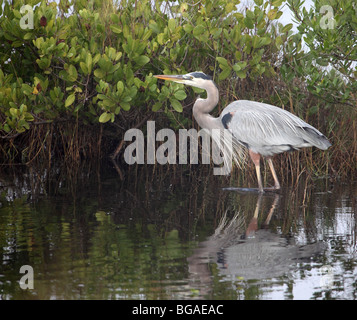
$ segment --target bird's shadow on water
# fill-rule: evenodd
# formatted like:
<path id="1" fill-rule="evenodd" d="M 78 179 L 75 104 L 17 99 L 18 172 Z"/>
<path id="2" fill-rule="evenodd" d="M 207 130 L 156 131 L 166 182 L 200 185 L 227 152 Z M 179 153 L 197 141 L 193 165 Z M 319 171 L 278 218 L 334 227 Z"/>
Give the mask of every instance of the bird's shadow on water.
<path id="1" fill-rule="evenodd" d="M 221 189 L 224 191 L 229 191 L 243 193 L 243 194 L 247 193 L 256 194 L 260 195 L 261 193 L 259 189 L 257 188 L 236 187 L 235 187 L 225 187 Z M 272 194 L 279 194 L 281 191 L 279 189 L 271 188 L 265 188 L 264 191 L 265 193 Z"/>
<path id="2" fill-rule="evenodd" d="M 195 289 L 199 288 L 202 297 L 210 295 L 213 281 L 209 264 L 216 263 L 219 276 L 225 280 L 234 282 L 238 279 L 245 281 L 270 279 L 290 274 L 296 267 L 298 263 L 304 260 L 323 253 L 326 248 L 323 242 L 317 242 L 301 246 L 297 244 L 291 238 L 285 237 L 269 228 L 271 220 L 279 205 L 282 195 L 269 193 L 259 194 L 258 189 L 244 188 L 228 188 L 224 190 L 237 191 L 248 194 L 258 194 L 254 213 L 249 222 L 245 224 L 245 215 L 238 211 L 230 220 L 225 213 L 213 235 L 206 240 L 200 243 L 188 260 L 190 280 Z M 270 210 L 262 212 L 262 200 L 267 197 L 274 197 Z M 258 225 L 259 214 L 263 218 L 263 222 Z"/>
<path id="3" fill-rule="evenodd" d="M 248 188 L 232 187 L 225 187 L 221 189 L 224 191 L 232 191 L 244 193 L 254 193 L 259 194 L 259 189 L 257 188 Z"/>

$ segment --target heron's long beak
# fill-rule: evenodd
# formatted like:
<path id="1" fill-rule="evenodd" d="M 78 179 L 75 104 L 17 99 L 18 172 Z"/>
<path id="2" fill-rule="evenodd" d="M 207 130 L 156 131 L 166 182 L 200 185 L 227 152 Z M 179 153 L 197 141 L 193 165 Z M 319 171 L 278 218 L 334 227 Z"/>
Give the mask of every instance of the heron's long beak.
<path id="1" fill-rule="evenodd" d="M 180 82 L 185 80 L 183 76 L 181 75 L 154 75 L 154 77 L 159 79 L 171 81 Z"/>

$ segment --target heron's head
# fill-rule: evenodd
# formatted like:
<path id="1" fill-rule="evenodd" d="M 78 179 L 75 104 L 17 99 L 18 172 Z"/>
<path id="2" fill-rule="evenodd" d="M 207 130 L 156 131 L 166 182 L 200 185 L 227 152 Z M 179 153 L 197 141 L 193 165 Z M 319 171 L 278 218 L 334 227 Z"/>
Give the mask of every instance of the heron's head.
<path id="1" fill-rule="evenodd" d="M 208 85 L 214 84 L 212 77 L 211 77 L 202 72 L 193 72 L 183 75 L 155 75 L 156 78 L 175 82 L 199 88 L 206 90 Z"/>

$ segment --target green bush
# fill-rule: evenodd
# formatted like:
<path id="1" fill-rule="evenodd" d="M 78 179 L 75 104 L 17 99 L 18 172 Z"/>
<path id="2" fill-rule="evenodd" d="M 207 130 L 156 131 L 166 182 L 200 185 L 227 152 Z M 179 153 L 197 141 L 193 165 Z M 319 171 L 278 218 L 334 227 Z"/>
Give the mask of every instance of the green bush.
<path id="1" fill-rule="evenodd" d="M 357 41 L 357 5 L 352 1 L 343 0 L 313 1 L 314 5 L 309 11 L 304 8 L 301 0 L 288 0 L 288 4 L 296 19 L 299 24 L 298 28 L 301 41 L 302 35 L 307 49 L 303 50 L 300 43 L 294 63 L 294 70 L 297 75 L 304 78 L 306 82 L 308 90 L 328 105 L 343 104 L 349 106 L 356 107 L 357 103 Z"/>
<path id="2" fill-rule="evenodd" d="M 292 24 L 282 25 L 277 22 L 282 13 L 279 8 L 287 1 L 279 0 L 266 1 L 257 0 L 242 12 L 236 10 L 240 0 L 198 1 L 158 1 L 64 0 L 47 4 L 47 1 L 32 0 L 25 2 L 33 8 L 33 29 L 21 29 L 20 22 L 27 12 L 20 11 L 24 1 L 0 2 L 0 136 L 4 143 L 1 148 L 3 157 L 8 160 L 22 153 L 22 161 L 26 162 L 23 151 L 35 135 L 29 133 L 43 127 L 42 135 L 52 136 L 56 130 L 65 130 L 56 135 L 74 137 L 80 127 L 100 132 L 99 142 L 111 140 L 119 144 L 127 128 L 144 126 L 146 119 L 160 119 L 168 126 L 192 126 L 190 106 L 194 97 L 192 90 L 186 91 L 180 84 L 157 82 L 154 74 L 179 74 L 195 71 L 203 71 L 213 75 L 220 88 L 224 103 L 237 98 L 251 98 L 289 108 L 300 115 L 307 114 L 312 117 L 323 103 L 309 98 L 311 94 L 333 103 L 356 104 L 356 71 L 351 73 L 348 67 L 355 58 L 355 16 L 350 17 L 352 8 L 347 1 L 341 11 L 335 6 L 340 18 L 335 18 L 343 30 L 318 30 L 319 18 L 315 18 L 314 11 L 307 12 L 298 0 L 287 0 L 300 23 L 298 35 L 291 32 Z M 333 71 L 321 73 L 319 67 L 330 63 L 340 64 L 337 71 L 350 78 L 349 82 L 333 75 Z M 342 48 L 339 54 L 347 58 L 346 63 L 341 63 L 338 56 L 334 56 L 334 46 Z M 310 49 L 308 54 L 302 50 L 301 41 L 303 34 Z M 49 142 L 41 141 L 38 145 L 42 148 Z M 346 36 L 345 41 L 338 38 L 338 34 Z M 318 34 L 315 42 L 314 34 L 317 30 Z M 8 152 L 14 147 L 17 152 Z M 195 93 L 203 93 L 198 88 Z M 84 141 L 82 151 L 86 148 Z"/>
<path id="3" fill-rule="evenodd" d="M 198 70 L 219 74 L 218 79 L 222 80 L 233 75 L 243 78 L 247 76 L 271 75 L 275 73 L 265 54 L 272 42 L 269 23 L 279 17 L 278 5 L 283 1 L 275 1 L 275 7 L 259 1 L 252 11 L 248 9 L 245 16 L 235 10 L 239 1 L 202 1 L 195 6 L 180 0 L 177 5 L 156 0 L 154 8 L 151 1 L 122 1 L 117 8 L 109 1 L 83 1 L 75 1 L 74 7 L 69 7 L 70 1 L 53 2 L 47 5 L 45 1 L 28 1 L 32 6 L 40 4 L 34 8 L 34 29 L 21 29 L 20 25 L 22 1 L 16 1 L 12 7 L 6 2 L 0 19 L 1 57 L 0 88 L 1 120 L 0 129 L 3 135 L 22 132 L 38 121 L 54 121 L 61 118 L 78 117 L 83 123 L 114 122 L 119 112 L 128 112 L 132 109 L 146 109 L 182 112 L 181 101 L 187 97 L 180 87 L 174 86 L 158 88 L 153 73 L 183 73 Z"/>

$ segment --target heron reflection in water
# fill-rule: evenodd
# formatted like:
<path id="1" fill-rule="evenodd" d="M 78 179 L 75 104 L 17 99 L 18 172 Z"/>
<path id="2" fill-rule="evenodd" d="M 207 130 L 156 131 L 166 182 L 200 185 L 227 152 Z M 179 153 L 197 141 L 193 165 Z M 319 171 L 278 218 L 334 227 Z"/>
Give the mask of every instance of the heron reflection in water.
<path id="1" fill-rule="evenodd" d="M 285 236 L 274 231 L 269 226 L 271 220 L 279 205 L 280 195 L 275 194 L 270 208 L 266 213 L 262 209 L 262 203 L 263 195 L 259 194 L 253 216 L 246 226 L 245 219 L 246 214 L 239 212 L 229 219 L 225 213 L 213 235 L 205 241 L 201 242 L 188 259 L 188 264 L 190 284 L 193 288 L 199 289 L 201 295 L 207 295 L 212 287 L 213 276 L 210 265 L 216 263 L 219 276 L 234 283 L 237 279 L 248 280 L 255 280 L 270 279 L 288 275 L 295 270 L 301 261 L 309 260 L 314 256 L 321 255 L 327 246 L 321 241 L 301 245 L 293 238 Z M 263 221 L 259 226 L 258 221 L 259 215 L 262 215 Z"/>
<path id="2" fill-rule="evenodd" d="M 219 102 L 219 92 L 217 87 L 211 77 L 201 72 L 194 72 L 183 75 L 156 75 L 155 78 L 176 82 L 206 90 L 207 94 L 207 99 L 197 99 L 193 107 L 193 115 L 201 128 L 210 130 L 215 129 L 227 129 L 232 133 L 233 143 L 228 143 L 224 141 L 215 141 L 220 145 L 224 144 L 228 151 L 224 151 L 224 159 L 230 158 L 227 153 L 231 154 L 236 164 L 241 165 L 244 151 L 247 150 L 255 166 L 258 183 L 258 191 L 263 194 L 264 190 L 260 170 L 260 162 L 261 156 L 266 157 L 274 180 L 274 187 L 264 189 L 267 190 L 280 190 L 280 185 L 272 160 L 273 155 L 289 151 L 297 150 L 304 147 L 310 147 L 314 146 L 325 151 L 332 145 L 325 136 L 319 131 L 298 117 L 287 111 L 272 105 L 253 101 L 240 100 L 233 102 L 225 107 L 218 119 L 209 114 Z M 212 139 L 219 139 L 212 135 Z"/>

